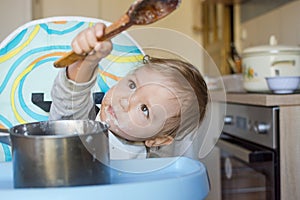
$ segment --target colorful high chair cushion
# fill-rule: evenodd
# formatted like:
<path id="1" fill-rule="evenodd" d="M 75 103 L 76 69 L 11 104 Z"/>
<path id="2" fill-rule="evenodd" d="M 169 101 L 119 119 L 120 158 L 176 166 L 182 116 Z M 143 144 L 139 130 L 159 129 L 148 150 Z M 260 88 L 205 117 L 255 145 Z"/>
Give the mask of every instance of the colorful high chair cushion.
<path id="1" fill-rule="evenodd" d="M 17 124 L 47 120 L 51 101 L 50 93 L 53 82 L 59 69 L 53 67 L 53 63 L 66 52 L 71 50 L 71 42 L 76 35 L 84 29 L 98 22 L 102 22 L 109 26 L 109 22 L 93 18 L 79 17 L 52 17 L 29 22 L 20 27 L 10 34 L 0 45 L 0 124 L 0 128 L 9 128 Z M 112 39 L 113 47 L 111 54 L 99 63 L 99 73 L 96 86 L 93 88 L 93 92 L 100 92 L 104 93 L 120 79 L 141 62 L 143 57 L 143 52 L 132 38 L 127 33 L 123 33 Z"/>
<path id="2" fill-rule="evenodd" d="M 12 148 L 8 145 L 4 143 L 1 143 L 0 141 L 0 162 L 7 162 L 12 160 L 11 149 Z"/>

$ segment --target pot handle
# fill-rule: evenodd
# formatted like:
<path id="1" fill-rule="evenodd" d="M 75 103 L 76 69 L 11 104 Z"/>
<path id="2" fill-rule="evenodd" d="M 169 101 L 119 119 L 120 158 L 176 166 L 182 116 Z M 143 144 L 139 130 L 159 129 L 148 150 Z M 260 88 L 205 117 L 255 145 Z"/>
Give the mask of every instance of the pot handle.
<path id="1" fill-rule="evenodd" d="M 282 65 L 283 64 L 288 65 L 295 66 L 296 62 L 295 60 L 277 60 L 279 61 L 275 61 L 271 63 L 272 68 L 273 67 L 277 65 Z"/>

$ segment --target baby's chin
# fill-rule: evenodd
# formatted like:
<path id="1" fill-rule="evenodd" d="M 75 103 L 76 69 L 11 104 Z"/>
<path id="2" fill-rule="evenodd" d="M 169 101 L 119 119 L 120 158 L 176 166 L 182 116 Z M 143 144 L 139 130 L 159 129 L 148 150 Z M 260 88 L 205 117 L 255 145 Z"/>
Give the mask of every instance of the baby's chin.
<path id="1" fill-rule="evenodd" d="M 114 124 L 109 124 L 110 129 L 109 127 L 110 132 L 111 132 L 118 137 L 129 141 L 136 142 L 140 142 L 144 141 L 144 139 L 138 138 L 134 136 L 127 133 L 126 133 L 117 126 Z"/>

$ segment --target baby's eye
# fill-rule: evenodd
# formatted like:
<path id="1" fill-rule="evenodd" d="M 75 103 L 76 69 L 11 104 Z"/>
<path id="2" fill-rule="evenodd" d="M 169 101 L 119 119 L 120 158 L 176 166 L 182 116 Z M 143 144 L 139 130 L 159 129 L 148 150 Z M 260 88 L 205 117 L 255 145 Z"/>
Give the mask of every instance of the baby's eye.
<path id="1" fill-rule="evenodd" d="M 144 104 L 142 104 L 141 107 L 141 109 L 144 114 L 148 119 L 149 117 L 149 112 L 148 107 Z"/>
<path id="2" fill-rule="evenodd" d="M 136 87 L 136 86 L 135 82 L 134 82 L 130 80 L 128 84 L 129 88 L 131 89 L 135 89 Z"/>

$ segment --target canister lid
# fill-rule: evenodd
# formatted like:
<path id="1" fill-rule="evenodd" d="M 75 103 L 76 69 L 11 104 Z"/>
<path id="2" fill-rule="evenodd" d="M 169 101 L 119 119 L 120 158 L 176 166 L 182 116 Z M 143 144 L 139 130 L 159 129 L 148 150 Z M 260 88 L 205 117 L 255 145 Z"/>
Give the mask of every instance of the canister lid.
<path id="1" fill-rule="evenodd" d="M 300 47 L 298 46 L 279 45 L 277 43 L 275 36 L 271 36 L 269 41 L 269 45 L 265 45 L 257 46 L 246 48 L 243 52 L 243 56 L 247 56 L 260 55 L 265 54 L 263 55 L 270 54 L 292 54 L 300 54 Z"/>

